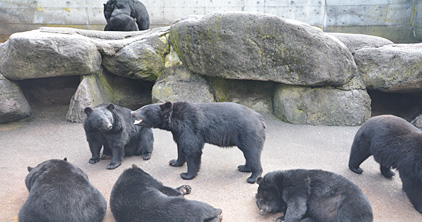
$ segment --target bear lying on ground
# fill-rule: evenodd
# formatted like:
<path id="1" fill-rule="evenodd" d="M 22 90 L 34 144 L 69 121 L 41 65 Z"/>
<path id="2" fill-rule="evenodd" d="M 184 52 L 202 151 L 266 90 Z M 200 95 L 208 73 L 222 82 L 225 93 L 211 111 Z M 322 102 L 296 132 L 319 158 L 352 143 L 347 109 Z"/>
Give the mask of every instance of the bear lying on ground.
<path id="1" fill-rule="evenodd" d="M 94 108 L 86 107 L 84 110 L 87 116 L 83 125 L 92 155 L 92 157 L 88 162 L 92 164 L 97 163 L 100 159 L 100 152 L 102 147 L 104 146 L 103 155 L 111 155 L 112 157 L 111 163 L 107 166 L 107 169 L 114 169 L 121 165 L 124 156 L 141 155 L 145 160 L 150 159 L 153 148 L 153 134 L 151 128 L 140 127 L 133 124 L 134 120 L 130 114 L 131 110 L 126 108 L 111 104 L 106 105 L 102 104 Z"/>
<path id="2" fill-rule="evenodd" d="M 58 160 L 54 159 L 45 161 L 34 168 L 28 167 L 29 173 L 26 178 L 25 183 L 29 193 L 28 198 L 20 210 L 18 217 L 20 222 L 31 222 L 35 221 L 50 222 L 67 222 L 71 221 L 90 222 L 98 222 L 102 220 L 106 212 L 107 206 L 107 202 L 98 190 L 91 185 L 86 174 L 79 168 L 68 162 L 66 158 L 63 160 Z"/>
<path id="3" fill-rule="evenodd" d="M 358 131 L 355 136 L 351 149 L 349 161 L 349 169 L 359 175 L 364 171 L 359 167 L 362 162 L 366 160 L 369 156 L 373 155 L 374 159 L 380 164 L 380 170 L 382 175 L 387 178 L 391 178 L 394 174 L 390 168 L 396 168 L 399 172 L 400 177 L 403 185 L 403 189 L 418 212 L 422 213 L 422 132 L 417 128 L 402 118 L 391 115 L 381 115 L 369 119 Z"/>
<path id="4" fill-rule="evenodd" d="M 349 180 L 339 175 L 330 172 L 319 170 L 311 170 L 295 169 L 297 170 L 277 171 L 268 173 L 262 178 L 260 177 L 256 180 L 259 185 L 256 200 L 261 216 L 270 213 L 284 212 L 283 216 L 276 219 L 277 222 L 306 221 L 332 222 L 339 221 L 368 222 L 373 221 L 372 209 L 368 200 L 360 188 Z"/>
<path id="5" fill-rule="evenodd" d="M 255 183 L 256 178 L 262 174 L 261 159 L 261 153 L 265 139 L 265 124 L 261 115 L 249 108 L 239 104 L 233 103 L 212 103 L 194 104 L 186 102 L 168 102 L 161 104 L 149 104 L 131 113 L 136 120 L 135 124 L 140 126 L 157 128 L 167 130 L 172 132 L 174 141 L 177 143 L 178 155 L 177 160 L 171 160 L 169 165 L 177 167 L 181 166 L 187 161 L 187 173 L 180 174 L 183 179 L 193 179 L 197 174 L 200 167 L 202 151 L 204 143 L 208 143 L 223 147 L 237 146 L 243 153 L 247 164 L 238 166 L 238 170 L 242 172 L 253 172 L 246 182 Z"/>
<path id="6" fill-rule="evenodd" d="M 211 222 L 217 222 L 222 220 L 222 211 L 202 202 L 185 199 L 182 195 L 191 193 L 191 186 L 184 185 L 174 189 L 164 185 L 135 165 L 122 173 L 113 187 L 110 198 L 110 208 L 117 222 L 152 222 L 156 221 Z"/>
<path id="7" fill-rule="evenodd" d="M 104 6 L 104 15 L 108 25 L 110 22 L 111 18 L 121 15 L 125 15 L 129 17 L 134 18 L 138 28 L 138 30 L 145 30 L 149 29 L 150 22 L 148 13 L 146 7 L 138 0 L 108 0 Z M 105 31 L 109 31 L 106 28 Z M 128 29 L 124 31 L 129 31 Z M 119 30 L 114 30 L 117 31 Z M 133 31 L 135 30 L 130 30 Z"/>

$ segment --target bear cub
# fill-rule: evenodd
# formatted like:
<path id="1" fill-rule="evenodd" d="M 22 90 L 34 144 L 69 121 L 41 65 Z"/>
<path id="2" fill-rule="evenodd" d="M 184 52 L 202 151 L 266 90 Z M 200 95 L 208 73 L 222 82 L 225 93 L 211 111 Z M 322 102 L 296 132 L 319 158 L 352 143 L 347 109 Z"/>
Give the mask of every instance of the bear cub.
<path id="1" fill-rule="evenodd" d="M 259 185 L 256 197 L 256 202 L 261 215 L 272 214 L 279 212 L 283 212 L 283 216 L 276 219 L 277 222 L 305 221 L 328 222 L 344 221 L 365 222 L 369 222 L 373 221 L 373 215 L 371 206 L 365 195 L 359 187 L 349 180 L 339 175 L 330 172 L 319 170 L 311 170 L 295 169 L 297 170 L 277 171 L 268 173 L 263 177 L 258 177 L 257 182 Z"/>
<path id="2" fill-rule="evenodd" d="M 100 222 L 103 218 L 106 212 L 107 206 L 107 202 L 98 190 L 91 185 L 86 174 L 79 168 L 68 162 L 66 158 L 62 160 L 51 159 L 43 162 L 34 168 L 28 167 L 29 173 L 24 181 L 29 192 L 28 198 L 20 210 L 18 217 L 20 222 L 31 222 L 35 221 L 52 222 L 67 222 L 71 221 L 90 222 Z"/>
<path id="3" fill-rule="evenodd" d="M 172 188 L 165 186 L 160 182 L 138 167 L 133 164 L 131 168 L 127 169 L 122 173 L 113 187 L 110 198 L 110 208 L 117 222 L 141 222 L 164 221 L 181 221 L 204 222 L 218 222 L 222 220 L 222 211 L 205 203 L 186 199 L 182 196 L 191 192 L 191 187 L 187 185 L 183 185 L 177 188 Z"/>
<path id="4" fill-rule="evenodd" d="M 351 149 L 349 161 L 349 169 L 359 175 L 364 171 L 360 168 L 360 164 L 372 155 L 376 161 L 380 164 L 380 170 L 382 175 L 387 178 L 391 178 L 394 174 L 390 168 L 396 168 L 399 172 L 400 177 L 403 185 L 403 189 L 416 210 L 422 214 L 422 132 L 417 128 L 405 120 L 399 117 L 391 115 L 380 115 L 369 119 L 358 131 L 355 136 Z"/>
<path id="5" fill-rule="evenodd" d="M 100 161 L 100 151 L 103 146 L 103 154 L 107 156 L 112 156 L 111 162 L 107 167 L 107 169 L 114 169 L 121 165 L 124 156 L 141 155 L 146 160 L 150 159 L 153 148 L 153 133 L 150 128 L 140 127 L 133 124 L 134 120 L 131 115 L 131 110 L 126 108 L 111 104 L 103 104 L 93 108 L 87 107 L 83 110 L 87 116 L 84 121 L 83 125 L 92 156 L 89 161 L 89 163 L 94 164 Z"/>
<path id="6" fill-rule="evenodd" d="M 222 147 L 226 147 L 237 146 L 243 153 L 246 160 L 245 165 L 238 166 L 238 170 L 242 172 L 253 172 L 246 182 L 255 183 L 256 178 L 262 175 L 261 158 L 261 154 L 265 139 L 265 130 L 266 126 L 261 115 L 249 108 L 239 104 L 227 102 L 215 103 L 201 103 L 197 104 L 185 102 L 168 102 L 146 105 L 131 113 L 136 120 L 135 124 L 146 127 L 163 129 L 172 132 L 173 138 L 177 145 L 178 155 L 177 160 L 171 160 L 169 164 L 175 167 L 182 166 L 186 161 L 187 165 L 187 173 L 182 173 L 181 177 L 188 180 L 196 177 L 200 167 L 202 151 L 205 143 L 216 145 Z"/>

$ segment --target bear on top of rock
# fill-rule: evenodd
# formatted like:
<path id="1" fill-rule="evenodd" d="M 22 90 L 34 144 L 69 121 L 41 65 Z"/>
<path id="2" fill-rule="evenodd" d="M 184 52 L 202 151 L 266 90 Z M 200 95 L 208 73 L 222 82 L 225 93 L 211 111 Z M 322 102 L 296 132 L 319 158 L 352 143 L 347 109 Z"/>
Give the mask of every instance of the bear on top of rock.
<path id="1" fill-rule="evenodd" d="M 349 161 L 349 169 L 359 175 L 364 171 L 360 168 L 360 164 L 372 155 L 376 161 L 380 164 L 380 170 L 382 175 L 387 178 L 391 178 L 394 174 L 390 168 L 396 168 L 399 172 L 400 177 L 403 185 L 403 189 L 407 195 L 410 201 L 418 212 L 422 214 L 422 132 L 417 128 L 405 120 L 399 117 L 391 115 L 382 115 L 370 118 L 358 131 L 355 136 L 351 149 Z"/>
<path id="2" fill-rule="evenodd" d="M 111 162 L 107 167 L 107 169 L 114 169 L 121 165 L 124 156 L 141 155 L 146 160 L 150 159 L 153 148 L 153 134 L 151 129 L 134 125 L 134 120 L 131 115 L 131 110 L 126 108 L 111 104 L 102 104 L 94 108 L 86 107 L 84 110 L 87 116 L 83 124 L 90 150 L 92 154 L 92 158 L 90 158 L 89 163 L 93 164 L 100 161 L 100 152 L 102 147 L 104 147 L 103 154 L 105 155 L 112 156 Z"/>
<path id="3" fill-rule="evenodd" d="M 20 210 L 18 217 L 20 222 L 31 222 L 35 221 L 50 222 L 67 222 L 71 221 L 90 222 L 100 222 L 103 218 L 106 212 L 107 206 L 107 202 L 98 190 L 91 185 L 86 174 L 79 168 L 68 162 L 66 158 L 62 160 L 51 159 L 43 162 L 34 168 L 28 167 L 29 173 L 24 181 L 29 192 L 28 198 Z"/>
<path id="4" fill-rule="evenodd" d="M 140 168 L 133 164 L 131 168 L 127 169 L 122 173 L 113 187 L 110 198 L 110 208 L 117 222 L 148 222 L 155 221 L 212 222 L 218 222 L 222 220 L 222 211 L 205 203 L 186 199 L 182 196 L 191 192 L 191 187 L 187 185 L 183 185 L 177 188 L 173 188 L 165 186 Z"/>
<path id="5" fill-rule="evenodd" d="M 146 127 L 151 127 L 171 131 L 173 135 L 173 140 L 177 143 L 178 155 L 177 160 L 171 160 L 169 165 L 177 167 L 182 166 L 186 161 L 187 165 L 187 173 L 180 174 L 183 179 L 193 179 L 199 171 L 204 143 L 207 143 L 223 147 L 237 146 L 243 153 L 246 160 L 245 165 L 238 166 L 238 170 L 242 172 L 253 172 L 246 182 L 255 183 L 256 178 L 262 174 L 261 159 L 261 153 L 265 139 L 265 124 L 260 114 L 245 106 L 239 104 L 226 102 L 218 103 L 203 103 L 197 104 L 185 102 L 165 103 L 161 103 L 146 105 L 131 113 L 136 120 L 135 124 Z"/>
<path id="6" fill-rule="evenodd" d="M 145 6 L 141 1 L 137 0 L 108 0 L 104 6 L 104 16 L 108 25 L 111 19 L 116 16 L 125 15 L 129 17 L 133 18 L 136 23 L 139 30 L 146 30 L 150 27 L 150 22 L 149 15 Z"/>
<path id="7" fill-rule="evenodd" d="M 326 222 L 346 221 L 361 222 L 373 222 L 373 215 L 371 206 L 365 195 L 359 187 L 349 180 L 339 175 L 330 172 L 319 170 L 311 170 L 295 169 L 297 170 L 277 171 L 268 173 L 262 178 L 260 177 L 256 180 L 259 185 L 256 200 L 261 215 L 265 215 L 271 213 L 283 212 L 283 216 L 276 219 L 277 222 L 307 221 Z"/>

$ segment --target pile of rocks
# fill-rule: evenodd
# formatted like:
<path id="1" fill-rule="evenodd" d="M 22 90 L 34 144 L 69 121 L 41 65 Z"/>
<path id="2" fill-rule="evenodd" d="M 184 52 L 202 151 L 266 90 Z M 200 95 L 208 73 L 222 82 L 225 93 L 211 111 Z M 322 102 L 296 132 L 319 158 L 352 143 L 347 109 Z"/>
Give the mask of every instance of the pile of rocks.
<path id="1" fill-rule="evenodd" d="M 366 89 L 380 90 L 386 92 L 422 92 L 422 44 L 394 44 L 389 40 L 373 36 L 352 34 L 326 33 L 307 24 L 266 14 L 237 12 L 226 12 L 199 16 L 190 16 L 176 21 L 173 25 L 139 32 L 106 32 L 65 28 L 44 28 L 27 32 L 13 34 L 6 43 L 0 45 L 0 86 L 8 85 L 0 89 L 0 122 L 13 121 L 30 116 L 30 109 L 16 82 L 23 79 L 78 75 L 82 76 L 80 84 L 71 100 L 67 117 L 69 121 L 79 122 L 84 118 L 83 107 L 112 102 L 126 107 L 134 107 L 153 102 L 169 100 L 174 101 L 206 102 L 229 101 L 244 104 L 260 112 L 272 113 L 284 121 L 296 124 L 347 125 L 360 125 L 371 116 L 371 100 Z M 154 84 L 150 90 L 146 81 Z"/>

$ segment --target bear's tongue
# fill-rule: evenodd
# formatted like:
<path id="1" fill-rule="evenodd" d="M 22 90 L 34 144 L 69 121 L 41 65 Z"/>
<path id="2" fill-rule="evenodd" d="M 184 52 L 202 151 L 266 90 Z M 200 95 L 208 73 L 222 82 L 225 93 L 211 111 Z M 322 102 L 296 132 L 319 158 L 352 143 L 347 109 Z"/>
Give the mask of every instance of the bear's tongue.
<path id="1" fill-rule="evenodd" d="M 139 125 L 142 121 L 142 119 L 138 119 L 140 120 L 135 120 L 134 123 L 135 125 Z"/>

